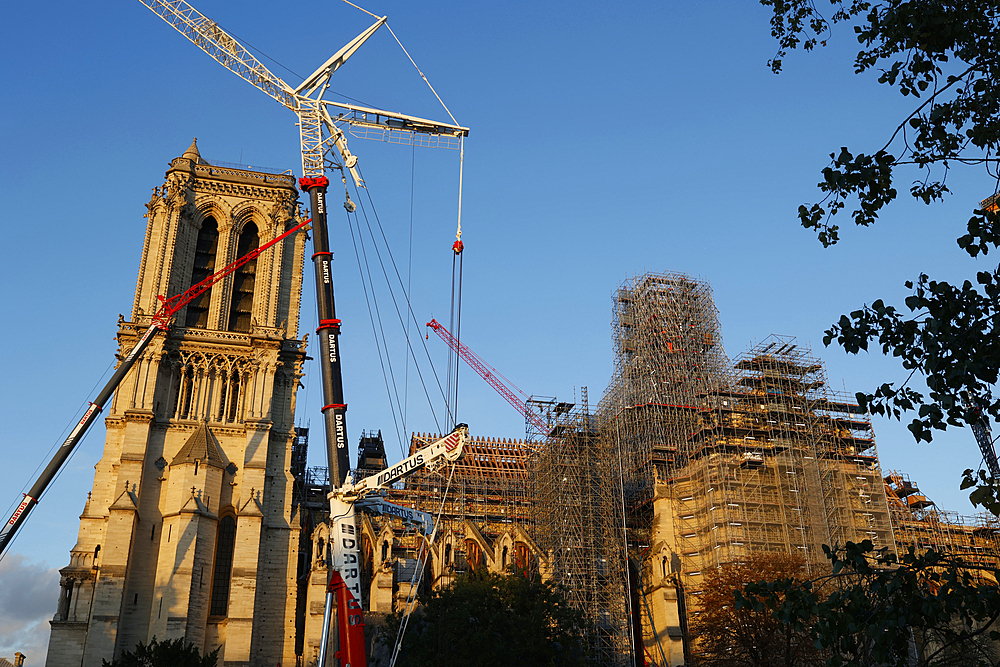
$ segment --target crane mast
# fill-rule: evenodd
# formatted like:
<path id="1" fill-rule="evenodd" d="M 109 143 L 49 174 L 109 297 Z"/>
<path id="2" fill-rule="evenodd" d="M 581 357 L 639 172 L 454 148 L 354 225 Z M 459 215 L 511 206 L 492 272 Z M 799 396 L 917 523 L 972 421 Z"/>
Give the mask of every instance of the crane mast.
<path id="1" fill-rule="evenodd" d="M 978 445 L 983 455 L 984 460 L 991 476 L 996 479 L 1000 479 L 1000 466 L 995 449 L 988 419 L 983 411 L 969 403 L 965 403 L 971 418 L 970 424 Z"/>

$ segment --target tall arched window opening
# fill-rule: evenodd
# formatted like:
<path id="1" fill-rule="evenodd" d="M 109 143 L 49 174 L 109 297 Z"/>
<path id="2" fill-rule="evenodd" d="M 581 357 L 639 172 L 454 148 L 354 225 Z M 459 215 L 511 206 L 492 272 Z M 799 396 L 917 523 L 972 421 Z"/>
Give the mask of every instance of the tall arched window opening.
<path id="1" fill-rule="evenodd" d="M 214 218 L 206 217 L 198 234 L 195 256 L 190 285 L 195 285 L 214 273 L 217 247 L 218 243 L 218 227 Z M 189 327 L 206 328 L 208 323 L 208 312 L 211 301 L 211 288 L 188 304 L 185 326 Z"/>
<path id="2" fill-rule="evenodd" d="M 243 332 L 250 332 L 251 319 L 254 296 L 256 265 L 258 260 L 254 259 L 246 263 L 234 273 L 233 288 L 228 328 L 230 331 Z M 239 236 L 237 247 L 237 258 L 241 257 L 259 246 L 258 229 L 254 223 L 248 221 Z"/>
<path id="3" fill-rule="evenodd" d="M 228 515 L 219 520 L 210 610 L 208 614 L 222 616 L 227 615 L 236 529 L 236 523 L 233 517 Z"/>
<path id="4" fill-rule="evenodd" d="M 227 392 L 229 380 L 229 376 L 226 370 L 222 369 L 216 369 L 216 379 L 218 386 L 218 391 L 219 395 L 217 407 L 214 415 L 217 421 L 225 421 L 227 401 Z"/>
<path id="5" fill-rule="evenodd" d="M 191 412 L 194 393 L 194 383 L 195 374 L 193 368 L 188 365 L 177 368 L 177 384 L 173 412 L 174 418 L 181 419 L 187 419 Z"/>
<path id="6" fill-rule="evenodd" d="M 226 421 L 232 422 L 237 421 L 240 395 L 240 374 L 238 370 L 235 370 L 230 373 L 229 382 L 226 398 L 228 402 L 228 411 L 226 415 Z"/>
<path id="7" fill-rule="evenodd" d="M 537 572 L 537 559 L 527 545 L 522 542 L 515 543 L 515 562 L 517 568 L 526 572 L 531 573 Z"/>
<path id="8" fill-rule="evenodd" d="M 482 564 L 482 552 L 478 544 L 474 540 L 468 539 L 465 541 L 466 553 L 466 559 L 469 570 L 476 570 L 481 568 Z"/>

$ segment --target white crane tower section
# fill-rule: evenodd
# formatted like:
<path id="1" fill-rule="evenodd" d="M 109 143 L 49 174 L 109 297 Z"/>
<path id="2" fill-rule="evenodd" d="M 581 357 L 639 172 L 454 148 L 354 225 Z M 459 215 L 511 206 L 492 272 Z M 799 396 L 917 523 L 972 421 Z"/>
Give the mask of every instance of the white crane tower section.
<path id="1" fill-rule="evenodd" d="M 145 5 L 218 62 L 296 114 L 299 126 L 303 176 L 313 178 L 324 177 L 326 154 L 336 151 L 334 162 L 341 164 L 349 170 L 357 186 L 364 187 L 355 166 L 358 159 L 350 152 L 341 124 L 359 127 L 358 136 L 387 139 L 393 143 L 429 145 L 456 148 L 469 132 L 468 128 L 453 124 L 429 120 L 399 113 L 324 100 L 323 95 L 332 76 L 364 42 L 387 22 L 384 16 L 342 48 L 294 89 L 269 70 L 216 23 L 182 0 L 139 0 Z M 336 109 L 337 117 L 331 116 L 328 106 Z"/>

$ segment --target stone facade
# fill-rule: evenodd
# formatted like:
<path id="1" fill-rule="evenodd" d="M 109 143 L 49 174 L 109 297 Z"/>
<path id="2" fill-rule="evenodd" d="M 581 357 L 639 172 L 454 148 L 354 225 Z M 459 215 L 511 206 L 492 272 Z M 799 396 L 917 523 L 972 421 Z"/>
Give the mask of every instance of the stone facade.
<path id="1" fill-rule="evenodd" d="M 169 333 L 158 336 L 120 386 L 106 417 L 107 439 L 81 519 L 78 540 L 62 573 L 60 605 L 53 619 L 47 666 L 99 666 L 142 641 L 183 638 L 206 653 L 220 647 L 220 663 L 228 666 L 294 664 L 296 565 L 299 524 L 292 510 L 293 476 L 289 473 L 296 393 L 306 348 L 298 333 L 305 234 L 297 234 L 230 274 L 179 312 Z M 162 296 L 176 295 L 302 220 L 293 177 L 212 166 L 203 160 L 195 144 L 171 163 L 164 183 L 152 196 L 131 318 L 119 318 L 120 355 L 124 356 L 148 326 Z"/>
<path id="2" fill-rule="evenodd" d="M 552 578 L 550 555 L 538 546 L 532 536 L 534 525 L 527 462 L 531 449 L 524 441 L 473 436 L 451 474 L 449 465 L 436 470 L 421 469 L 404 481 L 400 488 L 387 489 L 387 501 L 429 513 L 436 519 L 437 532 L 429 551 L 420 551 L 424 540 L 411 526 L 406 526 L 397 518 L 359 514 L 357 520 L 362 550 L 362 604 L 365 611 L 371 665 L 388 664 L 387 648 L 375 641 L 377 633 L 370 629 L 381 623 L 385 614 L 413 607 L 414 580 L 419 560 L 427 564 L 417 589 L 424 592 L 449 585 L 462 573 L 481 568 L 492 573 L 506 572 L 513 564 L 537 572 L 545 581 Z M 304 526 L 314 526 L 306 550 L 310 555 L 299 579 L 305 583 L 303 612 L 302 667 L 316 667 L 321 641 L 325 591 L 329 574 L 324 556 L 329 541 L 326 469 L 311 469 L 305 473 L 305 495 L 301 506 Z M 357 467 L 365 474 L 374 474 L 385 468 L 386 460 L 381 434 L 362 434 Z M 412 434 L 410 454 L 440 438 L 441 434 Z M 335 650 L 333 632 L 328 650 Z"/>

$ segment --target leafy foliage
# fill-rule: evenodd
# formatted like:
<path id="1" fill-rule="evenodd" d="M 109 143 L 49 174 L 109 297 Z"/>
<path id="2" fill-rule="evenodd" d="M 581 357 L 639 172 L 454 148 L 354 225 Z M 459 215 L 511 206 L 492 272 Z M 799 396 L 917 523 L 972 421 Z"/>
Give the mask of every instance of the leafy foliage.
<path id="1" fill-rule="evenodd" d="M 133 651 L 124 651 L 120 657 L 111 662 L 102 659 L 102 667 L 216 667 L 219 649 L 215 650 L 203 657 L 194 645 L 188 644 L 181 638 L 159 642 L 154 636 L 148 644 L 138 643 Z"/>
<path id="2" fill-rule="evenodd" d="M 857 226 L 873 225 L 884 207 L 897 198 L 898 169 L 904 166 L 917 171 L 909 193 L 924 204 L 939 201 L 949 192 L 945 179 L 954 164 L 981 165 L 996 179 L 1000 133 L 1000 4 L 994 0 L 831 0 L 832 15 L 824 17 L 813 0 L 760 0 L 773 10 L 770 27 L 779 49 L 769 64 L 777 74 L 789 50 L 825 45 L 836 23 L 852 26 L 861 47 L 854 61 L 855 73 L 879 71 L 878 81 L 915 100 L 911 112 L 894 122 L 885 145 L 861 154 L 844 148 L 831 154 L 818 186 L 824 197 L 818 202 L 798 207 L 800 224 L 815 231 L 824 247 L 839 242 L 839 228 L 833 217 L 848 207 Z M 908 385 L 884 384 L 873 392 L 858 394 L 858 400 L 874 412 L 899 418 L 903 412 L 917 411 L 909 427 L 916 439 L 931 441 L 932 431 L 971 422 L 967 406 L 980 407 L 1000 419 L 1000 400 L 994 400 L 991 390 L 1000 370 L 1000 308 L 1000 270 L 981 271 L 958 286 L 922 275 L 905 285 L 914 292 L 900 309 L 878 301 L 844 316 L 826 332 L 825 344 L 835 340 L 849 352 L 868 350 L 871 343 L 900 358 L 904 368 L 927 377 L 928 395 Z M 984 209 L 975 208 L 957 244 L 975 258 L 999 247 L 1000 219 L 989 204 Z"/>
<path id="3" fill-rule="evenodd" d="M 787 554 L 760 552 L 751 555 L 745 562 L 727 564 L 707 574 L 699 599 L 701 610 L 690 625 L 692 636 L 698 639 L 699 664 L 720 667 L 769 667 L 776 665 L 799 667 L 823 664 L 822 660 L 806 629 L 793 627 L 773 617 L 773 607 L 783 599 L 779 592 L 755 599 L 761 601 L 760 609 L 744 604 L 737 608 L 734 595 L 743 592 L 748 584 L 760 581 L 800 582 L 803 577 L 804 559 Z"/>
<path id="4" fill-rule="evenodd" d="M 581 636 L 584 620 L 580 612 L 568 606 L 560 588 L 522 572 L 505 575 L 471 572 L 457 579 L 450 587 L 433 591 L 420 599 L 423 608 L 414 613 L 405 636 L 398 664 L 402 667 L 496 667 L 512 665 L 529 665 L 541 667 L 581 667 L 586 663 Z M 386 643 L 393 645 L 400 618 L 394 615 L 385 620 L 388 631 Z"/>
<path id="5" fill-rule="evenodd" d="M 929 551 L 917 556 L 912 548 L 900 558 L 884 549 L 876 552 L 868 539 L 860 544 L 848 543 L 843 549 L 824 548 L 832 564 L 831 574 L 808 581 L 788 579 L 748 585 L 744 594 L 737 594 L 739 608 L 764 612 L 772 609 L 773 617 L 796 632 L 807 632 L 828 657 L 826 663 L 832 667 L 858 667 L 872 665 L 918 667 L 996 664 L 1000 658 L 991 642 L 1000 639 L 995 623 L 1000 615 L 1000 591 L 991 573 L 964 563 L 960 559 Z"/>

